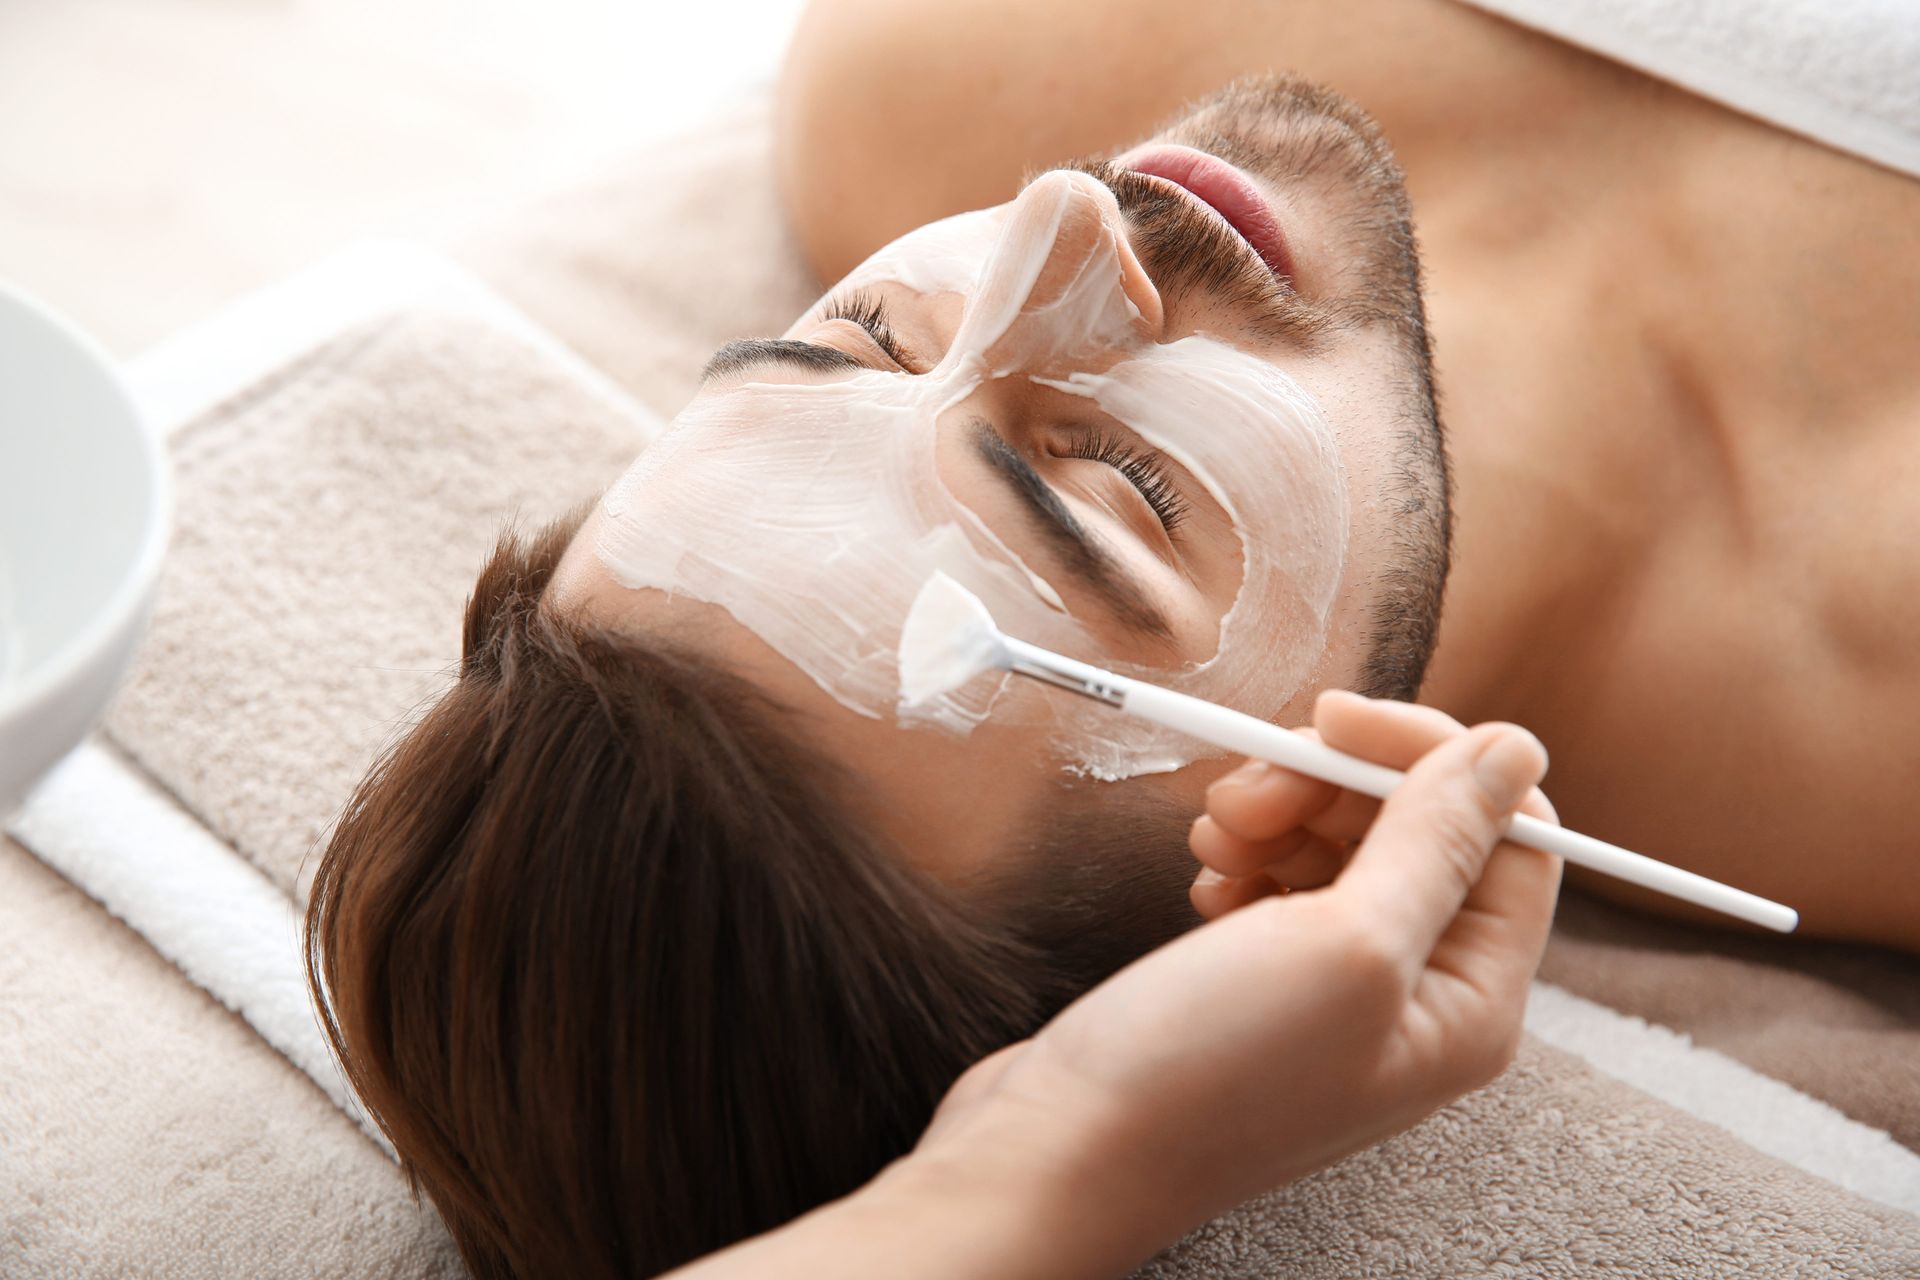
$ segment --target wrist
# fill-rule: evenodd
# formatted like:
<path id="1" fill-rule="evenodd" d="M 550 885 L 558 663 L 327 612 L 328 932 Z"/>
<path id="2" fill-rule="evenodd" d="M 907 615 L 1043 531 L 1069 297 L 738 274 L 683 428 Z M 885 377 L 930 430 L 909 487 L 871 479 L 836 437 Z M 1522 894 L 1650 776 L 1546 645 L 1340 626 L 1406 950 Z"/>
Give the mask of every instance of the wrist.
<path id="1" fill-rule="evenodd" d="M 674 1274 L 674 1280 L 744 1280 L 771 1275 L 840 1280 L 882 1280 L 910 1274 L 920 1280 L 1077 1280 L 1123 1276 L 1153 1252 L 1119 1258 L 1101 1230 L 1088 1228 L 1073 1211 L 1071 1180 L 1049 1161 L 1029 1161 L 991 1147 L 942 1145 L 936 1150 L 918 1150 L 898 1160 L 857 1191 L 815 1209 L 780 1228 L 707 1257 Z"/>
<path id="2" fill-rule="evenodd" d="M 993 1263 L 984 1269 L 958 1268 L 961 1274 L 1018 1277 L 1112 1277 L 1125 1275 L 1204 1221 L 1204 1213 L 1193 1221 L 1168 1201 L 1134 1145 L 1123 1139 L 1122 1127 L 1092 1108 L 1026 1107 L 1006 1096 L 984 1100 L 965 1116 L 939 1126 L 914 1152 L 891 1165 L 861 1192 L 877 1210 L 912 1214 L 917 1206 L 965 1207 L 941 1219 L 956 1226 L 955 1251 L 977 1258 L 990 1249 Z"/>
<path id="3" fill-rule="evenodd" d="M 854 1280 L 911 1274 L 923 1280 L 1025 1280 L 1096 1280 L 1126 1275 L 1206 1218 L 1206 1213 L 1175 1206 L 1176 1179 L 1140 1154 L 1155 1144 L 1129 1140 L 1122 1127 L 1094 1114 L 1095 1108 L 1037 1107 L 1003 1096 L 941 1118 L 920 1148 L 892 1164 L 859 1190 L 753 1240 L 745 1241 L 674 1274 L 687 1280 L 741 1280 L 768 1275 Z"/>

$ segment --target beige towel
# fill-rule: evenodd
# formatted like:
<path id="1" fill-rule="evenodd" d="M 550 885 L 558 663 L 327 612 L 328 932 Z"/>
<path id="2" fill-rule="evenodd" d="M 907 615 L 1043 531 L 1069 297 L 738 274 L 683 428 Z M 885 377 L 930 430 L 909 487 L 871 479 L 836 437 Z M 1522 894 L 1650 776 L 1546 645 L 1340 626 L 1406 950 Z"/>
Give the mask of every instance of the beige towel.
<path id="1" fill-rule="evenodd" d="M 462 605 L 503 521 L 516 514 L 529 525 L 561 514 L 611 481 L 641 447 L 646 424 L 620 415 L 545 358 L 475 320 L 423 315 L 399 326 L 346 335 L 173 439 L 179 492 L 174 542 L 143 651 L 106 724 L 126 752 L 286 891 L 304 901 L 303 862 L 376 751 L 457 661 Z"/>
<path id="2" fill-rule="evenodd" d="M 1920 1152 L 1920 958 L 1874 947 L 1736 934 L 1657 919 L 1576 892 L 1564 890 L 1540 977 L 1586 998 L 1661 1025 L 1685 1031 L 1697 1044 L 1713 1048 L 1827 1102 L 1849 1116 L 1888 1133 L 1909 1148 Z"/>
<path id="3" fill-rule="evenodd" d="M 463 1275 L 437 1217 L 412 1205 L 392 1164 L 310 1081 L 127 930 L 10 840 L 0 838 L 0 1275 L 13 1280 L 79 1280 L 86 1277 L 242 1277 L 359 1280 L 368 1277 L 441 1278 Z"/>
<path id="4" fill-rule="evenodd" d="M 180 437 L 180 541 L 168 570 L 149 645 L 109 724 L 116 743 L 287 889 L 297 887 L 299 861 L 374 746 L 436 682 L 456 654 L 458 600 L 500 514 L 560 511 L 613 475 L 632 449 L 637 427 L 567 384 L 546 358 L 474 321 L 418 314 L 343 340 L 261 394 L 191 427 Z M 1487 1274 L 1508 1265 L 1531 1275 L 1781 1273 L 1896 1277 L 1920 1269 L 1920 1222 L 1829 1185 L 1533 1042 L 1503 1080 L 1401 1138 L 1222 1220 L 1155 1266 L 1155 1275 Z"/>

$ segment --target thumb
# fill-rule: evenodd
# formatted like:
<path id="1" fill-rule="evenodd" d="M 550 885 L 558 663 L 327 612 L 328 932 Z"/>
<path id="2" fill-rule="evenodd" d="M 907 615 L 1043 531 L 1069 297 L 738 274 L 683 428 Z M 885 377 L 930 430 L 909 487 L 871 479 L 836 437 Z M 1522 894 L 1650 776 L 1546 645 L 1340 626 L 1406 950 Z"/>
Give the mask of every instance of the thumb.
<path id="1" fill-rule="evenodd" d="M 1481 726 L 1434 749 L 1417 762 L 1387 801 L 1335 888 L 1367 918 L 1377 922 L 1408 960 L 1421 967 L 1482 873 L 1519 803 L 1546 773 L 1546 750 L 1532 734 L 1517 726 L 1495 723 Z"/>

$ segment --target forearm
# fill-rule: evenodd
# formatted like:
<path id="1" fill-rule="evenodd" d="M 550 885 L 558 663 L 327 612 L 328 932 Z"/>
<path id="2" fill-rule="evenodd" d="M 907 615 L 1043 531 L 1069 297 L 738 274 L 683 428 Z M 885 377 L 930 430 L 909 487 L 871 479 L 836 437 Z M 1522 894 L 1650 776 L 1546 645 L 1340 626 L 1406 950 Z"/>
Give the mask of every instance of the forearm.
<path id="1" fill-rule="evenodd" d="M 737 1245 L 674 1273 L 675 1280 L 762 1280 L 770 1276 L 938 1280 L 1071 1280 L 1122 1277 L 1182 1234 L 1182 1226 L 1139 1212 L 1140 1205 L 1117 1202 L 1087 1161 L 1040 1155 L 1030 1132 L 1012 1141 L 913 1154 L 888 1168 L 871 1183 L 776 1230 Z"/>

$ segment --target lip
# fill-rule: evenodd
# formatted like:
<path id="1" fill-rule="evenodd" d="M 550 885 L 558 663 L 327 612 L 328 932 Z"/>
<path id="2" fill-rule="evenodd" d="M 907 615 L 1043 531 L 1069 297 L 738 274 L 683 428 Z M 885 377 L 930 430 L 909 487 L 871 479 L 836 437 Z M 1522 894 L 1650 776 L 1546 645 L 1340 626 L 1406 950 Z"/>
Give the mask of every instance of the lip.
<path id="1" fill-rule="evenodd" d="M 1122 167 L 1145 176 L 1161 179 L 1175 184 L 1223 219 L 1254 251 L 1282 282 L 1290 285 L 1294 272 L 1290 249 L 1283 230 L 1269 202 L 1249 176 L 1237 166 L 1194 148 L 1175 144 L 1151 144 L 1124 155 L 1115 162 Z"/>

